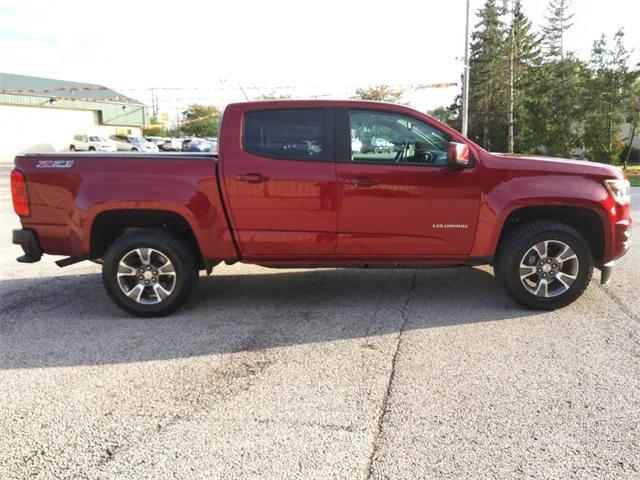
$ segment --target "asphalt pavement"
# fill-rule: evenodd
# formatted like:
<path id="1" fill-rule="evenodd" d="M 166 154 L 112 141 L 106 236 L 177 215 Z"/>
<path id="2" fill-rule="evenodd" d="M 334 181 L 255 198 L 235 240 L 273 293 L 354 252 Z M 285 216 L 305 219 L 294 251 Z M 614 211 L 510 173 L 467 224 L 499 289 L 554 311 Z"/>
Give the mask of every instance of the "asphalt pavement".
<path id="1" fill-rule="evenodd" d="M 102 288 L 98 265 L 86 262 L 59 270 L 51 256 L 28 266 L 14 262 L 20 251 L 10 243 L 10 230 L 19 224 L 11 209 L 7 163 L 0 165 L 0 479 L 238 479 L 599 478 L 640 478 L 640 280 L 640 248 L 636 245 L 620 262 L 611 285 L 599 286 L 599 273 L 581 300 L 562 310 L 544 314 L 517 307 L 496 285 L 490 268 L 367 270 L 274 270 L 252 266 L 217 267 L 211 277 L 203 277 L 189 303 L 171 318 L 140 319 L 127 316 L 111 304 Z M 640 188 L 634 190 L 634 222 L 640 223 Z"/>

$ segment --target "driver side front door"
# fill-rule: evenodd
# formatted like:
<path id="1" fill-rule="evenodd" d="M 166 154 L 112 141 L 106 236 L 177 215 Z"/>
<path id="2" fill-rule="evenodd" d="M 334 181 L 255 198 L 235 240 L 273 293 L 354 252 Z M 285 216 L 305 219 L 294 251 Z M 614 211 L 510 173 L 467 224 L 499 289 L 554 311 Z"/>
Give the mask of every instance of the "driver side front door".
<path id="1" fill-rule="evenodd" d="M 336 154 L 336 166 L 338 197 L 338 227 L 337 254 L 360 258 L 433 258 L 468 254 L 471 250 L 478 219 L 480 196 L 480 181 L 476 165 L 463 170 L 452 170 L 446 166 L 446 151 L 450 136 L 428 123 L 406 115 L 382 110 L 336 109 L 337 136 L 341 137 Z"/>

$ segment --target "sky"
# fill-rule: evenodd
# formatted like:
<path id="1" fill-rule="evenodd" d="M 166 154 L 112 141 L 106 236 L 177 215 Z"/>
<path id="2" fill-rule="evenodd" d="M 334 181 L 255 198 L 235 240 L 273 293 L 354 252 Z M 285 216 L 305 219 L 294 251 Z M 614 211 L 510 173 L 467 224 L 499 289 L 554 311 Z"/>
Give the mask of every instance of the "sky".
<path id="1" fill-rule="evenodd" d="M 151 103 L 150 88 L 156 88 L 160 110 L 172 116 L 187 104 L 196 102 L 221 106 L 246 99 L 238 85 L 242 86 L 249 99 L 272 91 L 298 98 L 349 98 L 356 87 L 384 83 L 399 86 L 406 91 L 404 99 L 421 111 L 451 104 L 460 87 L 440 89 L 416 89 L 414 85 L 460 81 L 464 48 L 465 0 L 396 0 L 248 1 L 152 1 L 0 0 L 0 71 L 106 85 L 147 103 Z M 567 37 L 567 47 L 583 58 L 588 58 L 593 41 L 604 34 L 610 37 L 620 28 L 625 28 L 627 48 L 635 48 L 634 61 L 640 61 L 640 0 L 572 0 L 574 26 Z M 523 0 L 524 9 L 537 27 L 544 22 L 547 0 Z M 470 0 L 473 15 L 485 0 Z"/>

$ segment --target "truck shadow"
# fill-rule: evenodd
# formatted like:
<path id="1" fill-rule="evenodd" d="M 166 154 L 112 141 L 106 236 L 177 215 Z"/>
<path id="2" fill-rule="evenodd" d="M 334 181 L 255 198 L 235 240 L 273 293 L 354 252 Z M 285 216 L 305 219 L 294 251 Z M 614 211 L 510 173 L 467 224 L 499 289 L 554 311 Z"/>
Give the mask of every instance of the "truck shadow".
<path id="1" fill-rule="evenodd" d="M 499 289 L 490 273 L 479 269 L 459 268 L 431 270 L 364 270 L 358 269 L 299 271 L 263 270 L 264 273 L 215 275 L 202 279 L 186 307 L 169 318 L 141 319 L 126 315 L 111 304 L 104 291 L 98 274 L 10 280 L 0 281 L 0 369 L 125 363 L 238 352 L 352 339 L 362 339 L 396 333 L 401 329 L 425 329 L 520 318 L 535 314 L 517 306 Z"/>

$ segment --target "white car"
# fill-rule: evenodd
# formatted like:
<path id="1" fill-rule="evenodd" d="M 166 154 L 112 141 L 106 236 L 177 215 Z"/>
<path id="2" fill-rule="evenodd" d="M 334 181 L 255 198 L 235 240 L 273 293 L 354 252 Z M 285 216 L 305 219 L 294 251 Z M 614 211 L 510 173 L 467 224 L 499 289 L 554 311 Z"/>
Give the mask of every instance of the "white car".
<path id="1" fill-rule="evenodd" d="M 163 144 L 159 145 L 160 150 L 165 151 L 181 151 L 182 147 L 182 139 L 178 138 L 166 138 Z"/>
<path id="2" fill-rule="evenodd" d="M 90 135 L 75 135 L 69 147 L 69 151 L 92 151 L 113 152 L 117 151 L 116 146 L 108 141 L 103 137 Z"/>
<path id="3" fill-rule="evenodd" d="M 357 138 L 352 138 L 351 141 L 351 149 L 353 153 L 360 153 L 362 149 L 363 145 L 362 141 Z"/>

